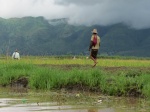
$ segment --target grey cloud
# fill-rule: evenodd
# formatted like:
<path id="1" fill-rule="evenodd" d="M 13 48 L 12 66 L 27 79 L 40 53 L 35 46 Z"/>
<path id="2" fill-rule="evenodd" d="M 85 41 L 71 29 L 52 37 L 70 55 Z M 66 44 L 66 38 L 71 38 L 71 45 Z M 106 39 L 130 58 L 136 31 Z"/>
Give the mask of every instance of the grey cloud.
<path id="1" fill-rule="evenodd" d="M 69 22 L 70 24 L 85 25 L 92 25 L 96 24 L 103 25 L 109 25 L 117 23 L 124 23 L 130 26 L 138 29 L 145 28 L 150 28 L 150 10 L 149 3 L 150 5 L 150 0 L 0 0 L 0 17 L 8 18 L 11 17 L 35 16 L 43 16 L 48 19 L 63 18 L 69 18 Z"/>
<path id="2" fill-rule="evenodd" d="M 55 0 L 55 3 L 58 4 L 67 5 L 71 4 L 82 5 L 90 5 L 97 4 L 105 0 Z"/>
<path id="3" fill-rule="evenodd" d="M 150 1 L 148 0 L 55 0 L 55 2 L 60 4 L 62 5 L 66 5 L 70 6 L 73 4 L 75 8 L 74 9 L 73 15 L 70 18 L 70 23 L 82 24 L 91 25 L 93 24 L 108 25 L 122 22 L 130 26 L 138 29 L 142 28 L 146 28 L 150 27 L 150 6 L 149 8 Z"/>

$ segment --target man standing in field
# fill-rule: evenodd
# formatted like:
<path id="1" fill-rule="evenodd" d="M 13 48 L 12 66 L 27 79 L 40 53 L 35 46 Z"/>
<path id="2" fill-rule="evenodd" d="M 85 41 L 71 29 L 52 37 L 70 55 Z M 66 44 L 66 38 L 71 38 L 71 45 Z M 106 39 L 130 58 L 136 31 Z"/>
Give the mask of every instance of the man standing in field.
<path id="1" fill-rule="evenodd" d="M 90 57 L 94 62 L 93 68 L 94 67 L 95 67 L 97 63 L 98 63 L 96 59 L 97 59 L 98 49 L 99 51 L 100 45 L 100 37 L 98 35 L 97 29 L 93 29 L 92 33 L 91 40 L 89 48 L 89 51 L 92 51 L 90 53 Z"/>
<path id="2" fill-rule="evenodd" d="M 15 51 L 12 55 L 13 60 L 14 59 L 18 59 L 19 60 L 20 59 L 20 55 L 18 51 L 19 50 L 15 50 Z"/>

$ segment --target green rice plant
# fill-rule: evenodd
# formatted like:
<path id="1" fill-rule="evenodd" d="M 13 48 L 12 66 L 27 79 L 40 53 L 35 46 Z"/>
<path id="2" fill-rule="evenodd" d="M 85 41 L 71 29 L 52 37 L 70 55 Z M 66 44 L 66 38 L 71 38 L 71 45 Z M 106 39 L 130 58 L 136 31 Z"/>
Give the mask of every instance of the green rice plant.
<path id="1" fill-rule="evenodd" d="M 87 72 L 84 76 L 83 81 L 84 84 L 88 86 L 90 90 L 95 91 L 100 91 L 100 84 L 103 79 L 102 80 L 104 74 L 105 76 L 105 74 L 102 70 L 94 69 L 93 69 L 88 71 Z"/>
<path id="2" fill-rule="evenodd" d="M 118 96 L 122 95 L 125 95 L 125 91 L 126 79 L 124 75 L 123 74 L 119 75 L 112 75 L 108 74 L 110 75 L 105 76 L 102 81 L 101 84 L 101 91 L 106 94 L 113 95 L 120 95 Z"/>
<path id="3" fill-rule="evenodd" d="M 143 74 L 142 73 L 138 79 L 137 83 L 141 86 L 141 89 L 142 95 L 148 98 L 150 98 L 150 74 L 146 73 Z"/>
<path id="4" fill-rule="evenodd" d="M 0 68 L 0 78 L 1 76 L 0 80 L 0 84 L 4 86 L 7 85 L 8 85 L 13 81 L 19 78 L 20 77 L 24 77 L 22 76 L 28 77 L 30 72 L 31 72 L 32 69 L 33 71 L 32 67 L 33 69 L 33 65 L 29 64 L 19 63 L 14 62 L 16 63 L 7 63 L 3 65 L 1 63 Z"/>
<path id="5" fill-rule="evenodd" d="M 44 69 L 44 71 L 39 69 L 39 72 L 36 71 L 34 75 L 33 73 L 30 79 L 30 86 L 37 89 L 57 89 L 71 87 L 73 88 L 75 86 L 86 86 L 90 89 L 97 88 L 97 87 L 99 84 L 101 76 L 100 72 L 92 70 L 79 70 L 75 68 L 75 69 L 67 71 L 65 71 L 58 69 Z"/>
<path id="6" fill-rule="evenodd" d="M 138 95 L 140 96 L 142 93 L 142 91 L 143 81 L 139 81 L 141 75 L 140 76 L 138 75 L 135 76 L 129 73 L 133 73 L 129 71 L 127 72 L 122 72 L 118 74 L 111 74 L 109 77 L 108 75 L 104 77 L 101 83 L 101 91 L 104 93 L 111 95 L 116 95 L 123 96 L 121 95 L 127 96 L 125 95 L 129 96 L 133 96 Z"/>
<path id="7" fill-rule="evenodd" d="M 94 91 L 98 91 L 99 87 L 99 83 L 101 80 L 101 74 L 102 76 L 101 70 L 95 70 L 97 69 L 93 70 L 89 69 L 91 70 L 85 70 L 79 69 L 81 70 L 74 68 L 76 69 L 71 70 L 65 73 L 68 74 L 68 78 L 66 78 L 68 81 L 68 83 L 66 83 L 66 88 L 67 86 L 72 87 L 77 87 L 79 89 L 84 89 L 82 90 L 86 89 Z"/>
<path id="8" fill-rule="evenodd" d="M 40 89 L 51 89 L 53 86 L 54 80 L 52 80 L 51 75 L 52 77 L 55 73 L 54 72 L 56 71 L 51 70 L 51 71 L 45 68 L 40 69 L 42 68 L 36 68 L 36 71 L 33 72 L 31 76 L 29 81 L 29 85 L 31 88 Z"/>
<path id="9" fill-rule="evenodd" d="M 37 67 L 35 72 L 33 72 L 30 78 L 30 84 L 29 84 L 31 88 L 38 89 L 48 89 L 46 90 L 55 89 L 59 89 L 65 86 L 66 84 L 67 86 L 68 80 L 69 78 L 67 73 L 66 72 L 59 69 L 49 68 L 43 68 Z"/>
<path id="10" fill-rule="evenodd" d="M 144 97 L 145 95 L 145 97 L 150 99 L 150 83 L 146 84 L 145 84 L 142 91 L 143 95 Z"/>

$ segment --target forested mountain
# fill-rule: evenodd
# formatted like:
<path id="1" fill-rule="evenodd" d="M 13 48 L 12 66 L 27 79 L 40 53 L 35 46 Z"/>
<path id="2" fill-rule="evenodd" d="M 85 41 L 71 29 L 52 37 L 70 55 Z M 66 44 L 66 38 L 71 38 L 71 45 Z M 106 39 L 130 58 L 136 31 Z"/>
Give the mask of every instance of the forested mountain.
<path id="1" fill-rule="evenodd" d="M 14 50 L 18 49 L 21 55 L 50 55 L 57 54 L 55 55 L 68 54 L 87 54 L 89 53 L 88 49 L 90 41 L 91 35 L 91 31 L 96 27 L 101 38 L 101 47 L 99 51 L 100 55 L 112 55 L 135 56 L 139 56 L 146 57 L 150 56 L 150 29 L 143 29 L 139 30 L 131 28 L 125 25 L 120 23 L 109 26 L 101 26 L 97 25 L 89 26 L 83 26 L 71 25 L 67 23 L 68 19 L 62 18 L 64 19 L 59 19 L 47 20 L 42 17 L 25 17 L 21 18 L 14 18 L 6 19 L 0 18 L 0 54 L 4 54 L 8 53 L 10 56 Z"/>

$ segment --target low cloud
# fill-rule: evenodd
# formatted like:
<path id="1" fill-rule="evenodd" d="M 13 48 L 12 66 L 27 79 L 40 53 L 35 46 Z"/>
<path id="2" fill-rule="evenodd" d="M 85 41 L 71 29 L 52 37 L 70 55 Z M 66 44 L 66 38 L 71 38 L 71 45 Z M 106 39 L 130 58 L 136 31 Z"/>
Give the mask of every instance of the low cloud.
<path id="1" fill-rule="evenodd" d="M 150 6 L 149 8 L 150 1 L 148 0 L 0 0 L 0 17 L 7 18 L 15 17 L 34 16 L 34 17 L 39 16 L 43 16 L 48 19 L 61 18 L 69 18 L 69 23 L 71 24 L 84 25 L 92 25 L 96 24 L 103 25 L 109 25 L 117 23 L 124 23 L 132 27 L 139 29 L 146 28 L 150 28 Z"/>

